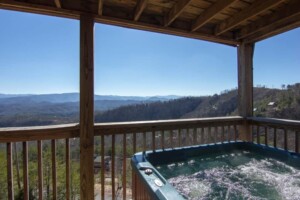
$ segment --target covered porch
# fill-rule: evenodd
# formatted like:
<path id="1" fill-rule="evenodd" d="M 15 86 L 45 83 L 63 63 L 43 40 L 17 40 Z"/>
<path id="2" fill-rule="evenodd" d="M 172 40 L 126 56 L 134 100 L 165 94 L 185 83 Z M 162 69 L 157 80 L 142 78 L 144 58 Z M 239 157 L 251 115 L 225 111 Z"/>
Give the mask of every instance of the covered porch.
<path id="1" fill-rule="evenodd" d="M 71 199 L 71 160 L 70 149 L 76 144 L 80 150 L 80 195 L 75 199 L 94 199 L 97 193 L 97 198 L 128 199 L 137 199 L 136 180 L 130 171 L 130 164 L 128 159 L 136 152 L 140 151 L 170 148 L 201 144 L 231 142 L 242 140 L 299 153 L 299 141 L 300 121 L 279 119 L 257 118 L 253 117 L 253 56 L 255 43 L 262 40 L 298 27 L 300 26 L 300 2 L 296 0 L 233 0 L 223 1 L 189 0 L 168 1 L 152 0 L 125 1 L 107 0 L 74 1 L 64 0 L 43 1 L 33 0 L 22 1 L 16 0 L 0 0 L 0 8 L 4 9 L 70 18 L 80 21 L 80 124 L 73 124 L 43 127 L 5 128 L 0 128 L 0 143 L 6 143 L 7 167 L 7 193 L 9 199 L 14 199 L 14 164 L 13 160 L 14 152 L 13 147 L 15 143 L 22 143 L 22 182 L 21 187 L 24 191 L 24 199 L 29 199 L 30 192 L 28 162 L 29 155 L 28 144 L 33 142 L 36 144 L 38 164 L 38 186 L 37 195 L 39 199 L 43 199 L 44 188 L 43 147 L 45 143 L 51 144 L 51 194 L 53 199 L 58 199 L 57 162 L 57 144 L 63 144 L 65 148 L 65 199 Z M 230 117 L 154 121 L 94 124 L 94 23 L 101 23 L 209 41 L 231 46 L 237 49 L 238 71 L 238 116 Z M 94 166 L 94 154 L 97 150 L 100 154 L 101 164 L 100 170 L 95 173 Z M 110 157 L 108 170 L 104 159 Z M 95 181 L 100 183 L 95 188 Z"/>

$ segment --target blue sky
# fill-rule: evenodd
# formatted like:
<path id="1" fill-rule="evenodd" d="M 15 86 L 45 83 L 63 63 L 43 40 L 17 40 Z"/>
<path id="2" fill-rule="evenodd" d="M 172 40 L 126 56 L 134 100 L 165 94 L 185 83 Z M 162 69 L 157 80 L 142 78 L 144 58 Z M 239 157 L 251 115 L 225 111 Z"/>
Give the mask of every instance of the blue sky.
<path id="1" fill-rule="evenodd" d="M 105 95 L 130 95 L 145 96 L 174 94 L 179 95 L 204 95 L 218 93 L 223 90 L 237 87 L 237 67 L 236 48 L 192 39 L 116 27 L 105 25 L 95 24 L 95 93 Z M 79 92 L 79 22 L 74 20 L 8 11 L 0 10 L 0 27 L 5 27 L 0 29 L 0 93 L 16 94 L 14 93 L 31 94 Z M 300 28 L 258 43 L 255 50 L 254 63 L 254 85 L 265 85 L 269 87 L 279 87 L 283 84 L 292 84 L 299 81 L 300 67 L 299 53 L 300 49 Z"/>

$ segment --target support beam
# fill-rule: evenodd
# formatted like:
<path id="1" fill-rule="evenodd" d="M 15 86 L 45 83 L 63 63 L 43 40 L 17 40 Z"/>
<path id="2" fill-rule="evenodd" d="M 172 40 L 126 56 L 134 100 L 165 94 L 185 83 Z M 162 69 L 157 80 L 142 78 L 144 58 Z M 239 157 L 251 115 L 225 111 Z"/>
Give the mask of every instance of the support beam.
<path id="1" fill-rule="evenodd" d="M 59 0 L 54 0 L 55 4 L 57 8 L 62 8 L 61 3 L 61 1 Z"/>
<path id="2" fill-rule="evenodd" d="M 277 11 L 271 15 L 266 17 L 264 17 L 245 27 L 241 29 L 239 33 L 238 34 L 237 39 L 241 39 L 245 38 L 250 35 L 254 34 L 265 29 L 269 29 L 270 27 L 274 26 L 274 23 L 278 23 L 283 22 L 296 16 L 296 15 L 300 15 L 300 1 L 298 0 L 292 0 L 290 3 L 283 8 Z"/>
<path id="3" fill-rule="evenodd" d="M 135 11 L 134 17 L 134 21 L 138 21 L 143 11 L 146 7 L 148 0 L 138 0 Z"/>
<path id="4" fill-rule="evenodd" d="M 259 14 L 276 6 L 284 1 L 285 0 L 257 0 L 259 1 L 255 1 L 252 5 L 238 13 L 232 17 L 228 19 L 216 26 L 215 30 L 215 34 L 218 35 L 220 35 L 225 32 L 230 30 L 247 20 Z"/>
<path id="5" fill-rule="evenodd" d="M 173 7 L 170 11 L 165 17 L 165 24 L 163 25 L 168 26 L 183 12 L 183 11 L 188 5 L 192 0 L 179 0 Z"/>
<path id="6" fill-rule="evenodd" d="M 204 32 L 192 32 L 178 28 L 166 27 L 148 23 L 144 22 L 139 22 L 131 20 L 126 19 L 122 19 L 114 17 L 103 16 L 97 15 L 95 18 L 95 22 L 123 27 L 141 30 L 161 33 L 196 39 L 203 40 L 224 44 L 231 46 L 235 46 L 240 43 L 232 38 L 234 37 L 222 36 L 216 36 L 210 33 Z M 34 5 L 27 2 L 22 2 L 10 0 L 0 0 L 0 9 L 4 9 L 25 12 L 40 14 L 61 17 L 69 18 L 74 19 L 79 19 L 81 12 L 76 10 L 60 9 L 50 6 L 38 5 L 34 4 Z"/>
<path id="7" fill-rule="evenodd" d="M 259 41 L 273 36 L 290 30 L 300 27 L 300 14 L 299 14 L 295 16 L 287 19 L 286 20 L 282 20 L 279 22 L 274 23 L 266 28 L 260 31 L 259 31 L 253 35 L 244 39 L 244 41 L 248 43 L 257 42 Z"/>
<path id="8" fill-rule="evenodd" d="M 94 173 L 93 169 L 94 165 L 93 159 L 94 151 L 94 87 L 94 21 L 93 16 L 85 14 L 80 16 L 80 195 L 80 199 L 89 200 L 94 200 Z"/>
<path id="9" fill-rule="evenodd" d="M 98 15 L 102 15 L 103 11 L 103 0 L 99 0 L 98 3 Z"/>
<path id="10" fill-rule="evenodd" d="M 200 14 L 196 20 L 192 25 L 192 27 L 191 31 L 195 31 L 199 29 L 212 19 L 218 14 L 222 11 L 229 7 L 232 4 L 238 0 L 228 0 L 224 1 L 224 0 L 222 1 L 218 1 L 211 6 L 202 13 Z"/>
<path id="11" fill-rule="evenodd" d="M 237 52 L 238 58 L 238 111 L 240 116 L 245 117 L 251 117 L 253 114 L 253 62 L 254 44 L 249 44 L 243 43 L 238 46 L 237 50 L 239 51 Z M 251 141 L 252 136 L 251 135 L 251 130 L 245 119 L 243 126 L 240 126 L 239 133 L 239 139 L 247 141 Z"/>

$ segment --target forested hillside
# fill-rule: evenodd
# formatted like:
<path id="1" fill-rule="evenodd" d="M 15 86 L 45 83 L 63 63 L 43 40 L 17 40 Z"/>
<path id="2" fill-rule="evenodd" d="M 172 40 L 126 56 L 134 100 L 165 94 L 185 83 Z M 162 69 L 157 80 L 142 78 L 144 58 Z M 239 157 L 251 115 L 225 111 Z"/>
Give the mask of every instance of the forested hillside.
<path id="1" fill-rule="evenodd" d="M 160 97 L 125 97 L 109 96 L 110 100 L 95 100 L 95 122 L 109 122 L 132 121 L 170 119 L 207 117 L 226 116 L 237 115 L 237 89 L 224 91 L 220 94 L 216 94 L 211 96 L 195 97 L 186 97 L 175 99 L 176 97 L 168 97 L 164 98 Z M 79 102 L 62 102 L 61 97 L 57 100 L 52 96 L 51 102 L 46 102 L 43 95 L 42 100 L 38 101 L 32 96 L 29 100 L 22 96 L 20 97 L 12 97 L 0 100 L 0 127 L 45 125 L 69 123 L 78 122 L 79 116 Z M 266 117 L 270 117 L 300 120 L 300 83 L 294 85 L 282 86 L 282 89 L 273 89 L 262 87 L 258 87 L 254 88 L 254 116 Z M 67 99 L 71 99 L 69 94 Z"/>

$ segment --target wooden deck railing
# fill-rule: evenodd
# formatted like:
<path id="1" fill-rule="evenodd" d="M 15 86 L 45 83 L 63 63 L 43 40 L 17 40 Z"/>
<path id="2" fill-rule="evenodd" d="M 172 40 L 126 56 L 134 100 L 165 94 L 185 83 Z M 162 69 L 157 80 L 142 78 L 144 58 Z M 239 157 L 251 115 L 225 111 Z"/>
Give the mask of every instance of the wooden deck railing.
<path id="1" fill-rule="evenodd" d="M 97 198 L 128 199 L 136 196 L 134 178 L 132 182 L 132 173 L 130 163 L 130 158 L 135 152 L 209 143 L 236 141 L 239 137 L 239 126 L 244 124 L 244 120 L 248 120 L 253 129 L 253 141 L 261 144 L 270 145 L 292 151 L 299 152 L 299 133 L 300 121 L 253 118 L 245 119 L 241 117 L 221 117 L 217 118 L 189 119 L 115 123 L 103 123 L 94 125 L 95 139 L 95 157 L 100 162 L 94 164 L 95 187 Z M 28 199 L 31 192 L 41 199 L 45 198 L 58 199 L 79 199 L 79 191 L 72 189 L 77 183 L 73 173 L 80 173 L 71 166 L 79 163 L 79 126 L 76 124 L 66 125 L 39 127 L 17 128 L 0 128 L 0 145 L 6 145 L 6 166 L 7 177 L 0 177 L 0 179 L 6 179 L 7 195 L 8 199 L 12 199 L 20 190 L 24 190 L 24 199 Z M 34 186 L 29 185 L 32 181 L 31 173 L 36 173 Z M 22 154 L 21 158 L 22 162 L 18 162 L 18 154 Z M 36 164 L 36 172 L 32 171 Z M 23 170 L 16 170 L 19 166 Z M 47 161 L 48 168 L 44 165 Z M 63 190 L 64 196 L 60 195 Z M 22 179 L 21 183 L 17 179 Z"/>
<path id="2" fill-rule="evenodd" d="M 263 144 L 267 146 L 272 146 L 276 148 L 281 148 L 293 152 L 299 153 L 299 145 L 300 139 L 299 141 L 300 133 L 300 121 L 280 119 L 262 118 L 252 117 L 247 119 L 252 126 L 252 138 L 253 142 L 255 142 L 259 144 Z"/>

